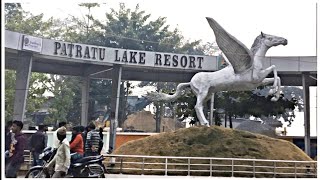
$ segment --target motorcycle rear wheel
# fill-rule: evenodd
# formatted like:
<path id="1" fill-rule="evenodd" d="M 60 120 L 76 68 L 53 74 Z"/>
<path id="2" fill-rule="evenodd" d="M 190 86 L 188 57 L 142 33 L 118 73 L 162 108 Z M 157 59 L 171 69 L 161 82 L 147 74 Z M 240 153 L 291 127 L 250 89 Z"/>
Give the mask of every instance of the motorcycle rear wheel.
<path id="1" fill-rule="evenodd" d="M 43 167 L 38 167 L 40 168 L 36 168 L 28 171 L 25 177 L 26 178 L 50 178 L 50 175 L 47 173 L 49 172 L 43 171 Z"/>

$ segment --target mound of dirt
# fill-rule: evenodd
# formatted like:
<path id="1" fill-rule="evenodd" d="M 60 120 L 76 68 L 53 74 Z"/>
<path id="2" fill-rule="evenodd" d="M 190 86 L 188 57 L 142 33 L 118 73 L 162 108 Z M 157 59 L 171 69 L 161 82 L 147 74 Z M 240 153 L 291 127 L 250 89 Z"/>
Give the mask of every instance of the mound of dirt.
<path id="1" fill-rule="evenodd" d="M 250 158 L 263 159 L 286 160 L 308 161 L 313 160 L 300 149 L 290 142 L 283 140 L 272 138 L 262 135 L 251 133 L 246 131 L 236 130 L 216 126 L 208 127 L 198 126 L 200 127 L 195 127 L 180 129 L 174 132 L 162 133 L 141 139 L 129 142 L 118 148 L 115 152 L 116 154 L 120 154 L 164 156 L 176 156 L 199 157 L 212 157 L 235 158 Z"/>
<path id="2" fill-rule="evenodd" d="M 311 161 L 313 160 L 296 146 L 290 142 L 284 140 L 272 138 L 262 135 L 252 133 L 245 131 L 231 129 L 215 126 L 209 127 L 199 126 L 197 127 L 185 128 L 177 130 L 174 132 L 170 132 L 162 133 L 141 139 L 128 142 L 115 150 L 114 154 L 125 155 L 138 155 L 161 156 L 172 156 L 195 157 L 210 157 L 233 158 L 261 159 L 282 160 Z"/>

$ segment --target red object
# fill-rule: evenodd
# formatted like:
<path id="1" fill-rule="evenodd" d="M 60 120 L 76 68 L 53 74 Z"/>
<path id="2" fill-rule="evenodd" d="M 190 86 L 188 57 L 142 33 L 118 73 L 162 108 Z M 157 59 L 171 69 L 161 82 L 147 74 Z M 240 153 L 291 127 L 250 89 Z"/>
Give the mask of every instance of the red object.
<path id="1" fill-rule="evenodd" d="M 70 145 L 70 149 L 72 152 L 76 152 L 82 155 L 83 155 L 84 151 L 83 148 L 84 150 L 83 146 L 84 147 L 83 139 L 81 135 L 82 134 L 78 134 L 71 144 Z"/>

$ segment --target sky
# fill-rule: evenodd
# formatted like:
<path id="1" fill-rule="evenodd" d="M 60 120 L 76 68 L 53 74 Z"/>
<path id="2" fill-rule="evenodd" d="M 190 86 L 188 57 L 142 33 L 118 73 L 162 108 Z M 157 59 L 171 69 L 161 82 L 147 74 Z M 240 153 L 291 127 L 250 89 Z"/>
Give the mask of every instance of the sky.
<path id="1" fill-rule="evenodd" d="M 58 0 L 54 1 L 24 0 L 14 2 L 21 2 L 24 10 L 29 11 L 35 15 L 44 13 L 45 18 L 51 17 L 64 19 L 70 16 L 82 17 L 87 13 L 86 9 L 76 5 L 82 2 L 95 2 L 100 3 L 100 7 L 92 10 L 93 16 L 101 20 L 105 20 L 105 12 L 110 12 L 110 8 L 119 9 L 119 3 L 124 3 L 126 7 L 134 10 L 138 3 L 141 10 L 145 10 L 147 14 L 151 14 L 151 20 L 155 20 L 159 17 L 165 17 L 172 30 L 177 27 L 186 40 L 202 40 L 203 43 L 215 41 L 214 33 L 208 24 L 205 17 L 209 17 L 213 18 L 226 30 L 249 48 L 250 48 L 254 40 L 261 32 L 286 38 L 288 41 L 288 46 L 278 46 L 269 50 L 266 55 L 269 56 L 316 56 L 316 41 L 317 37 L 316 28 L 317 21 L 316 14 L 316 6 L 317 0 L 217 0 L 190 0 L 186 1 L 178 0 L 112 0 L 104 1 L 100 0 L 92 1 L 78 1 L 74 0 L 64 1 Z M 136 88 L 133 94 L 140 95 L 145 93 L 145 89 Z M 311 97 L 315 97 L 316 90 L 312 90 Z M 313 126 L 311 135 L 315 135 L 315 127 Z M 297 121 L 299 126 L 303 125 L 303 121 Z M 316 119 L 314 110 L 312 119 Z M 315 102 L 312 109 L 316 107 Z M 13 2 L 7 0 L 4 2 Z"/>
<path id="2" fill-rule="evenodd" d="M 104 1 L 98 0 L 90 2 L 99 2 L 101 6 L 92 10 L 94 17 L 103 20 L 105 19 L 105 11 L 110 12 L 110 8 L 119 9 L 119 3 L 123 2 L 127 8 L 134 9 L 138 3 L 141 9 L 151 14 L 151 19 L 154 20 L 159 17 L 166 17 L 168 25 L 173 28 L 178 27 L 182 34 L 186 40 L 202 40 L 203 43 L 215 41 L 214 34 L 204 17 L 212 17 L 231 34 L 243 43 L 250 48 L 254 40 L 261 32 L 282 37 L 288 39 L 288 45 L 272 48 L 268 51 L 267 56 L 316 56 L 316 0 L 243 0 L 239 1 L 233 0 L 190 0 L 186 1 L 170 0 L 112 0 Z M 81 17 L 87 13 L 86 9 L 77 5 L 79 3 L 85 1 L 63 1 L 59 0 L 55 1 L 22 1 L 22 8 L 35 14 L 44 13 L 45 17 L 51 17 L 64 19 L 70 16 L 74 16 Z"/>

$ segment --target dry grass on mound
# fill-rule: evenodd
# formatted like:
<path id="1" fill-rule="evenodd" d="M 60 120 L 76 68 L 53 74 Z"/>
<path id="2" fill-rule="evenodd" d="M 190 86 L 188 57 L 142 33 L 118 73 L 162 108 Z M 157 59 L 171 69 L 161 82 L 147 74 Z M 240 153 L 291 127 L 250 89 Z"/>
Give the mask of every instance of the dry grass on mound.
<path id="1" fill-rule="evenodd" d="M 284 160 L 307 161 L 313 161 L 303 151 L 290 142 L 244 131 L 223 128 L 215 126 L 211 127 L 205 127 L 201 126 L 182 129 L 172 132 L 162 133 L 145 138 L 128 142 L 117 149 L 113 154 L 128 155 L 139 155 L 162 156 L 197 157 L 210 157 L 233 158 L 261 159 Z M 157 159 L 149 159 L 148 163 L 156 163 L 151 165 L 147 165 L 145 168 L 155 168 L 164 169 L 163 160 Z M 174 159 L 172 163 L 187 163 L 187 160 L 181 159 Z M 202 163 L 209 164 L 209 160 L 193 160 L 193 163 Z M 196 170 L 205 170 L 210 167 L 205 167 L 192 167 Z M 173 166 L 170 168 L 177 169 L 187 169 L 181 166 Z M 173 174 L 181 175 L 185 175 L 185 172 L 173 172 Z M 197 175 L 208 175 L 208 173 L 193 172 Z M 134 161 L 141 162 L 141 159 L 135 159 L 133 158 L 129 161 Z M 268 164 L 259 164 L 262 166 L 272 166 L 272 164 Z M 135 173 L 139 174 L 141 172 L 129 171 L 127 173 Z M 158 174 L 155 172 L 150 172 L 150 174 Z M 137 165 L 132 164 L 131 167 L 135 167 Z M 248 170 L 248 168 L 244 168 L 243 170 Z M 262 167 L 259 171 L 263 171 Z M 286 172 L 285 170 L 280 172 Z M 253 165 L 249 163 L 248 165 Z"/>

